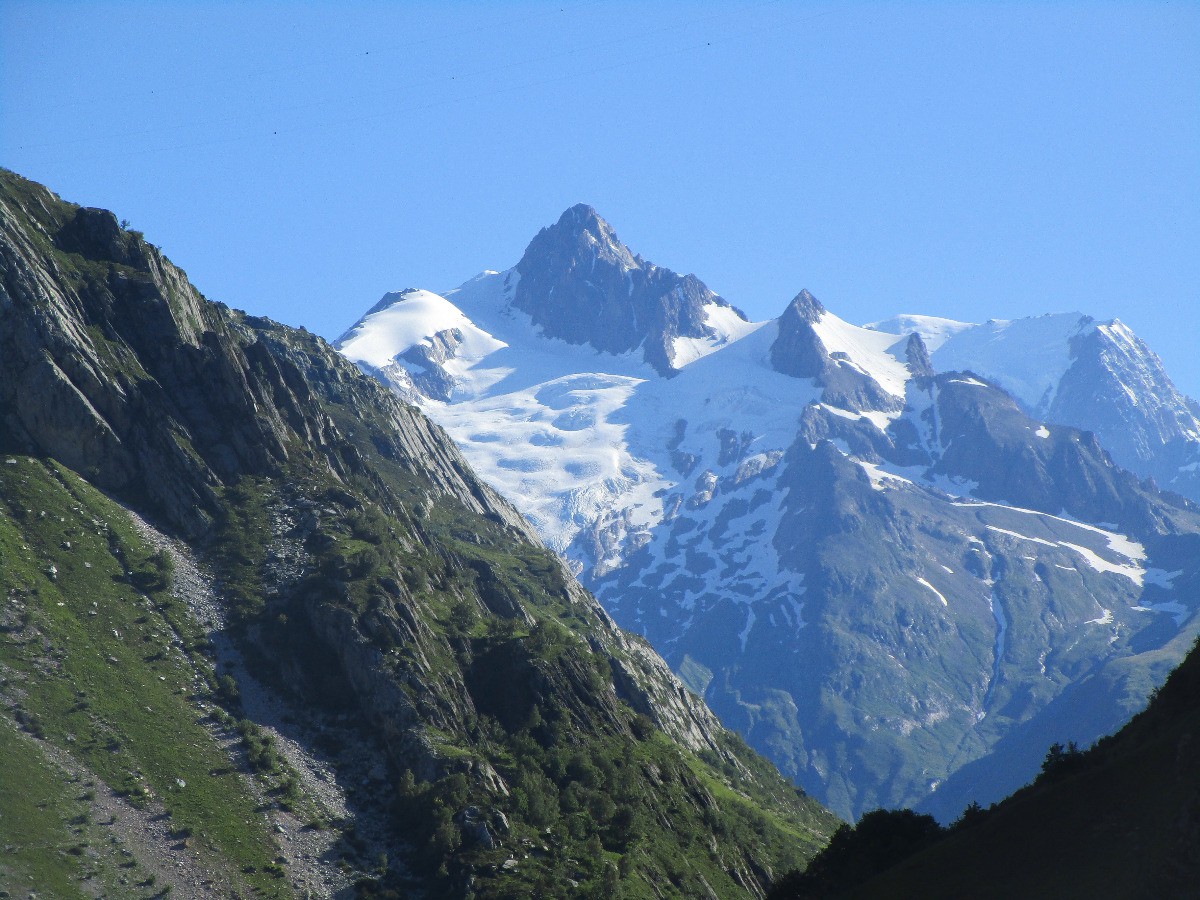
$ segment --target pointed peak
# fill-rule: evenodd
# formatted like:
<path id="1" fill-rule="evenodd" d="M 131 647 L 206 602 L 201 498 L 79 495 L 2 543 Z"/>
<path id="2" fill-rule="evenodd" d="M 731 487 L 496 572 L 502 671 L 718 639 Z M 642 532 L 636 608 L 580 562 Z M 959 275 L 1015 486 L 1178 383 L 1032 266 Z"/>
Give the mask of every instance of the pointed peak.
<path id="1" fill-rule="evenodd" d="M 625 250 L 611 225 L 589 204 L 579 203 L 565 210 L 554 225 L 544 231 L 555 232 L 577 238 L 587 235 L 602 243 L 619 246 Z"/>
<path id="2" fill-rule="evenodd" d="M 553 225 L 542 229 L 530 243 L 517 269 L 524 275 L 535 260 L 555 259 L 561 262 L 606 258 L 626 270 L 641 268 L 645 265 L 637 260 L 617 236 L 611 225 L 599 215 L 593 207 L 582 203 L 569 207 Z"/>
<path id="3" fill-rule="evenodd" d="M 792 300 L 783 314 L 783 319 L 797 319 L 802 322 L 813 324 L 819 320 L 827 311 L 821 302 L 805 288 Z"/>
<path id="4" fill-rule="evenodd" d="M 558 226 L 568 226 L 590 223 L 593 220 L 607 224 L 598 214 L 594 207 L 584 203 L 578 203 L 565 210 L 558 220 Z"/>
<path id="5" fill-rule="evenodd" d="M 600 259 L 626 270 L 652 268 L 640 256 L 636 257 L 620 240 L 611 225 L 589 205 L 580 203 L 566 209 L 554 224 L 541 229 L 529 243 L 522 258 L 515 268 L 522 277 L 526 277 L 532 270 L 550 267 L 569 269 L 581 264 L 591 267 Z"/>
<path id="6" fill-rule="evenodd" d="M 916 378 L 930 377 L 935 374 L 928 349 L 920 333 L 914 332 L 910 336 L 905 347 L 905 357 L 910 373 Z"/>

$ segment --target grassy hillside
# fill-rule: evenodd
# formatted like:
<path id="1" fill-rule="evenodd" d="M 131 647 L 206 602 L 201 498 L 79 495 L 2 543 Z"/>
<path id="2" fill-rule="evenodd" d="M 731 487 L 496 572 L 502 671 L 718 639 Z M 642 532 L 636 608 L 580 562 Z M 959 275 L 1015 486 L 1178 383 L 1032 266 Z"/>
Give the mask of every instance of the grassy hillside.
<path id="1" fill-rule="evenodd" d="M 96 781 L 110 787 L 132 815 L 142 808 L 164 817 L 191 853 L 218 878 L 269 897 L 286 893 L 270 871 L 277 852 L 258 807 L 258 790 L 231 763 L 216 721 L 206 716 L 213 668 L 202 652 L 206 644 L 168 589 L 170 574 L 166 562 L 139 538 L 123 509 L 55 462 L 5 454 L 0 460 L 0 726 L 6 760 L 21 776 L 7 778 L 0 825 L 19 849 L 0 869 L 0 881 L 16 887 L 54 885 L 54 895 L 71 896 L 86 882 L 98 880 L 116 893 L 155 893 L 154 880 L 139 864 L 139 850 L 97 823 L 110 818 L 96 804 Z"/>
<path id="2" fill-rule="evenodd" d="M 78 208 L 13 174 L 0 172 L 0 454 L 1 694 L 24 764 L 45 780 L 80 778 L 96 796 L 53 791 L 28 825 L 55 837 L 27 843 L 9 875 L 19 890 L 49 871 L 110 886 L 118 895 L 287 896 L 307 889 L 367 896 L 759 897 L 776 873 L 805 862 L 825 841 L 837 822 L 721 726 L 642 641 L 620 631 L 511 508 L 478 481 L 444 434 L 312 335 L 208 303 L 155 248 L 104 211 Z M 117 497 L 181 540 L 140 529 L 110 497 Z M 108 841 L 92 836 L 73 804 L 90 803 Z M 64 827 L 82 860 L 58 867 Z M 26 808 L 14 798 L 0 810 L 0 820 Z"/>

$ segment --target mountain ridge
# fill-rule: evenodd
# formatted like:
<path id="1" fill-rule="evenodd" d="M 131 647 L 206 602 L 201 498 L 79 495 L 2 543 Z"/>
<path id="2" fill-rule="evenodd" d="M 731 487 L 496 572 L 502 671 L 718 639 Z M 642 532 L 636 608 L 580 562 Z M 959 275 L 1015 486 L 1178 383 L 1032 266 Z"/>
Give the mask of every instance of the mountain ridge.
<path id="1" fill-rule="evenodd" d="M 998 373 L 939 364 L 938 352 L 976 325 L 924 318 L 907 334 L 850 325 L 804 291 L 775 319 L 746 326 L 666 378 L 634 354 L 594 353 L 551 336 L 513 301 L 526 277 L 512 270 L 479 277 L 441 298 L 494 341 L 439 363 L 454 388 L 437 398 L 422 393 L 406 360 L 373 371 L 444 424 L 488 481 L 519 504 L 553 548 L 564 554 L 622 625 L 647 635 L 692 688 L 787 772 L 847 817 L 877 805 L 932 803 L 945 819 L 958 813 L 935 794 L 957 768 L 987 758 L 1009 730 L 1058 721 L 1066 739 L 1089 741 L 1116 725 L 1106 708 L 1132 715 L 1167 671 L 1155 648 L 1182 656 L 1175 635 L 1196 627 L 1196 574 L 1179 542 L 1197 529 L 1196 509 L 1117 469 L 1096 436 L 1036 417 L 1006 392 Z M 997 759 L 997 773 L 980 781 L 983 802 L 1024 781 L 1034 760 Z M 404 331 L 431 346 L 415 316 Z M 351 330 L 362 337 L 374 331 L 367 316 Z M 890 681 L 862 674 L 873 668 L 894 673 Z M 859 547 L 863 563 L 837 545 Z M 1054 349 L 1069 368 L 1070 347 Z M 357 359 L 354 345 L 341 341 L 340 350 Z M 952 660 L 940 671 L 927 660 Z"/>
<path id="2" fill-rule="evenodd" d="M 622 889 L 634 896 L 761 896 L 776 870 L 809 856 L 835 821 L 719 725 L 643 640 L 622 633 L 509 504 L 476 477 L 442 430 L 312 335 L 208 302 L 162 254 L 105 211 L 78 208 L 8 171 L 0 173 L 0 465 L 0 585 L 13 611 L 4 613 L 0 718 L 34 737 L 19 752 L 44 763 L 41 743 L 115 790 L 166 797 L 176 846 L 158 845 L 165 856 L 196 844 L 219 879 L 185 886 L 199 896 L 222 896 L 225 884 L 290 897 L 300 862 L 280 853 L 281 834 L 304 829 L 289 809 L 328 831 L 325 889 L 382 897 L 419 890 L 430 896 L 579 895 Z M 310 794 L 244 700 L 225 646 L 237 648 L 248 672 L 295 724 L 297 741 L 325 761 L 362 814 L 347 819 Z M 170 554 L 156 552 L 104 490 L 176 533 L 209 569 L 222 623 L 204 623 L 175 595 Z M 154 738 L 156 709 L 187 723 Z M 58 845 L 21 849 L 35 870 Z M 57 829 L 82 828 L 47 811 L 38 821 Z M 105 839 L 99 858 L 123 848 Z"/>

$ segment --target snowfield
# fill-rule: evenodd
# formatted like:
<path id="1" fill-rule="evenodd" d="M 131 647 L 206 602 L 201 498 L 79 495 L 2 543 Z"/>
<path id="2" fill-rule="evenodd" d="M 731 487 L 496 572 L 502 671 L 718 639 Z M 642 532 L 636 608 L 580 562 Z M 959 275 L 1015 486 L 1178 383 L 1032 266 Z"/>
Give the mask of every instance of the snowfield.
<path id="1" fill-rule="evenodd" d="M 921 333 L 940 369 L 974 371 L 991 378 L 1002 368 L 1004 384 L 1029 406 L 1045 405 L 1070 361 L 1066 348 L 1071 337 L 1097 326 L 1075 313 L 975 324 L 909 314 L 860 328 L 824 311 L 812 327 L 824 349 L 908 404 L 903 412 L 843 408 L 821 402 L 821 388 L 813 382 L 784 375 L 772 368 L 769 351 L 778 334 L 777 321 L 746 322 L 733 308 L 713 303 L 703 310 L 712 336 L 674 339 L 675 378 L 662 378 L 634 351 L 619 356 L 546 336 L 512 301 L 521 275 L 514 269 L 483 273 L 443 295 L 419 289 L 390 294 L 339 340 L 339 349 L 370 372 L 420 374 L 424 365 L 404 359 L 409 350 L 452 332 L 455 346 L 442 366 L 454 381 L 449 403 L 429 398 L 399 380 L 393 385 L 449 431 L 475 469 L 528 517 L 551 548 L 569 557 L 576 571 L 602 576 L 623 566 L 637 553 L 641 587 L 678 569 L 678 549 L 660 535 L 681 515 L 696 523 L 695 535 L 709 535 L 719 520 L 725 546 L 707 546 L 703 538 L 691 550 L 722 560 L 722 585 L 707 576 L 682 582 L 667 606 L 689 609 L 723 595 L 748 604 L 754 596 L 792 596 L 799 629 L 803 573 L 785 571 L 768 536 L 778 524 L 778 502 L 762 503 L 774 489 L 779 463 L 795 439 L 801 415 L 810 404 L 839 419 L 869 422 L 883 434 L 903 414 L 935 457 L 944 451 L 929 422 L 936 393 L 909 390 L 911 376 L 903 358 L 908 332 Z M 1096 572 L 1122 577 L 1141 588 L 1146 577 L 1144 547 L 1123 535 L 1070 519 L 972 499 L 975 484 L 855 455 L 840 437 L 833 444 L 861 467 L 875 491 L 922 490 L 953 498 L 956 505 L 995 509 L 1074 526 L 1079 538 L 1042 537 L 989 521 L 987 531 L 1029 544 L 1033 561 L 1046 552 L 1063 569 L 1063 550 Z M 756 507 L 747 515 L 739 486 L 751 480 L 757 485 Z M 946 606 L 948 599 L 923 576 L 912 576 Z M 949 382 L 987 388 L 986 383 L 966 375 Z M 743 645 L 756 620 L 751 609 L 740 637 Z M 1035 436 L 1050 438 L 1043 424 Z"/>

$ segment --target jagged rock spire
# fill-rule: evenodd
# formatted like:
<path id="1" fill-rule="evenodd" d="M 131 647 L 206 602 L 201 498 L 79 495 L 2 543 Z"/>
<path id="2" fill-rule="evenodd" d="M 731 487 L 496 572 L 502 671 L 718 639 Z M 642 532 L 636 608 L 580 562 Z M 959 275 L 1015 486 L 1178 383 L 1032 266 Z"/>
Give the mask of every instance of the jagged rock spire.
<path id="1" fill-rule="evenodd" d="M 574 344 L 588 344 L 604 352 L 623 354 L 641 347 L 643 357 L 660 375 L 675 374 L 674 348 L 675 338 L 711 336 L 705 307 L 730 305 L 692 275 L 681 275 L 648 262 L 633 254 L 619 239 L 612 227 L 587 204 L 578 204 L 565 211 L 555 225 L 542 229 L 531 242 L 516 268 L 520 276 L 513 305 L 529 314 L 546 335 Z"/>
<path id="2" fill-rule="evenodd" d="M 932 377 L 935 373 L 927 347 L 919 334 L 914 332 L 910 336 L 905 349 L 905 356 L 909 370 L 914 378 L 925 378 Z"/>

